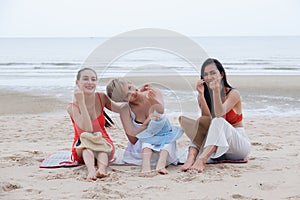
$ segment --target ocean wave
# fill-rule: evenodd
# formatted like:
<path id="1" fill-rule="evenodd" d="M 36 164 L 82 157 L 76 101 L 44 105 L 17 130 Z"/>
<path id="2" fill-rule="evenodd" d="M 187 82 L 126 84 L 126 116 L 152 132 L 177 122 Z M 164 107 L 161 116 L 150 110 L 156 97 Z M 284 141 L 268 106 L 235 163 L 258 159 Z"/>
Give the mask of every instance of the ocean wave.
<path id="1" fill-rule="evenodd" d="M 29 66 L 34 65 L 44 65 L 61 66 L 72 66 L 76 65 L 77 66 L 82 64 L 83 63 L 75 62 L 2 62 L 1 64 L 0 62 L 0 66 L 17 66 L 21 65 L 23 66 L 27 65 L 25 66 L 31 65 Z"/>
<path id="2" fill-rule="evenodd" d="M 227 65 L 270 65 L 274 63 L 263 61 L 265 62 L 260 61 L 262 62 L 225 62 L 222 64 L 226 66 Z"/>

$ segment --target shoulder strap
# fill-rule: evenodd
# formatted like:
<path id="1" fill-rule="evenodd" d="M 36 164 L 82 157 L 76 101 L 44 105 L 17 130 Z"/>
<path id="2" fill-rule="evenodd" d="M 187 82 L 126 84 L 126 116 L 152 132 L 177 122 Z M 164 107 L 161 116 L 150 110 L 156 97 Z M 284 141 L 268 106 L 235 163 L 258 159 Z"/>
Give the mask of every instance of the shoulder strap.
<path id="1" fill-rule="evenodd" d="M 97 94 L 100 102 L 101 108 L 102 106 L 102 110 L 104 110 L 104 107 L 101 100 L 100 93 L 98 91 Z"/>

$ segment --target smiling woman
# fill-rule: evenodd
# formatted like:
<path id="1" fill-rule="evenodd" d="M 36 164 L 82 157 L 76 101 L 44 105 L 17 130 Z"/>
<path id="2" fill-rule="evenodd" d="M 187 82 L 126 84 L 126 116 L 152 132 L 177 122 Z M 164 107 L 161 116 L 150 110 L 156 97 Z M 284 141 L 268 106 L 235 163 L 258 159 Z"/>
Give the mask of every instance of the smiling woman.
<path id="1" fill-rule="evenodd" d="M 88 68 L 80 69 L 77 74 L 76 84 L 77 88 L 74 92 L 75 102 L 70 103 L 67 110 L 69 114 L 74 127 L 74 138 L 72 146 L 72 152 L 73 160 L 80 162 L 84 162 L 87 167 L 88 172 L 87 179 L 90 180 L 96 180 L 98 176 L 100 178 L 107 177 L 107 167 L 109 162 L 113 161 L 115 149 L 112 141 L 105 128 L 105 121 L 104 108 L 111 110 L 113 107 L 115 112 L 119 112 L 119 106 L 113 102 L 103 93 L 96 92 L 97 80 L 97 75 L 94 69 Z M 96 158 L 98 168 L 96 172 L 94 165 L 95 159 Z"/>
<path id="2" fill-rule="evenodd" d="M 245 159 L 250 152 L 251 144 L 244 129 L 243 122 L 242 107 L 240 94 L 238 90 L 230 86 L 227 80 L 225 70 L 222 64 L 217 59 L 209 58 L 203 64 L 201 70 L 201 78 L 197 83 L 196 88 L 199 94 L 198 101 L 202 116 L 198 119 L 204 118 L 208 118 L 212 119 L 209 126 L 209 129 L 202 132 L 201 135 L 206 135 L 206 139 L 202 141 L 198 141 L 198 146 L 194 141 L 190 144 L 188 157 L 186 162 L 181 168 L 182 171 L 191 170 L 195 170 L 202 173 L 205 168 L 206 163 L 209 158 L 219 158 L 222 156 L 228 159 L 236 160 Z M 198 135 L 198 129 L 191 130 L 191 123 L 194 123 L 195 125 L 200 127 L 198 120 L 196 121 L 191 120 L 187 121 L 185 117 L 181 116 L 179 120 L 186 134 L 190 137 L 190 135 Z M 203 148 L 200 154 L 200 148 Z M 195 138 L 191 138 L 192 142 Z"/>

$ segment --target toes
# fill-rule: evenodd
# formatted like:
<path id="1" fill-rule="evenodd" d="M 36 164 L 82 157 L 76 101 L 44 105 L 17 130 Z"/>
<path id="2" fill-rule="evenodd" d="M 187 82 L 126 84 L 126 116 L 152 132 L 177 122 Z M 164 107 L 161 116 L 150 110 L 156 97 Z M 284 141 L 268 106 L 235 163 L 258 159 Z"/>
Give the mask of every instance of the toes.
<path id="1" fill-rule="evenodd" d="M 158 171 L 156 172 L 162 175 L 167 175 L 168 173 L 169 172 L 165 169 L 159 169 L 155 170 Z"/>
<path id="2" fill-rule="evenodd" d="M 105 173 L 104 173 L 97 171 L 96 176 L 98 178 L 104 178 L 109 176 L 109 174 Z"/>

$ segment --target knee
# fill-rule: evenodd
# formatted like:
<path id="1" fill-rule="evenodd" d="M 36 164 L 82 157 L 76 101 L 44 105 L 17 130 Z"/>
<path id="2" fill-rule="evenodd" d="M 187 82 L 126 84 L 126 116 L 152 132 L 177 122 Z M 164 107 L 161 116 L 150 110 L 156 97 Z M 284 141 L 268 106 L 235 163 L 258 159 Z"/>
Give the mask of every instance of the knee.
<path id="1" fill-rule="evenodd" d="M 85 148 L 83 149 L 82 150 L 82 154 L 93 154 L 93 151 L 91 149 Z"/>
<path id="2" fill-rule="evenodd" d="M 151 149 L 147 147 L 146 147 L 142 149 L 142 152 L 145 153 L 152 153 L 152 149 Z"/>
<path id="3" fill-rule="evenodd" d="M 213 118 L 211 122 L 211 126 L 220 125 L 218 124 L 223 124 L 226 120 L 224 118 L 220 117 L 217 117 Z"/>

